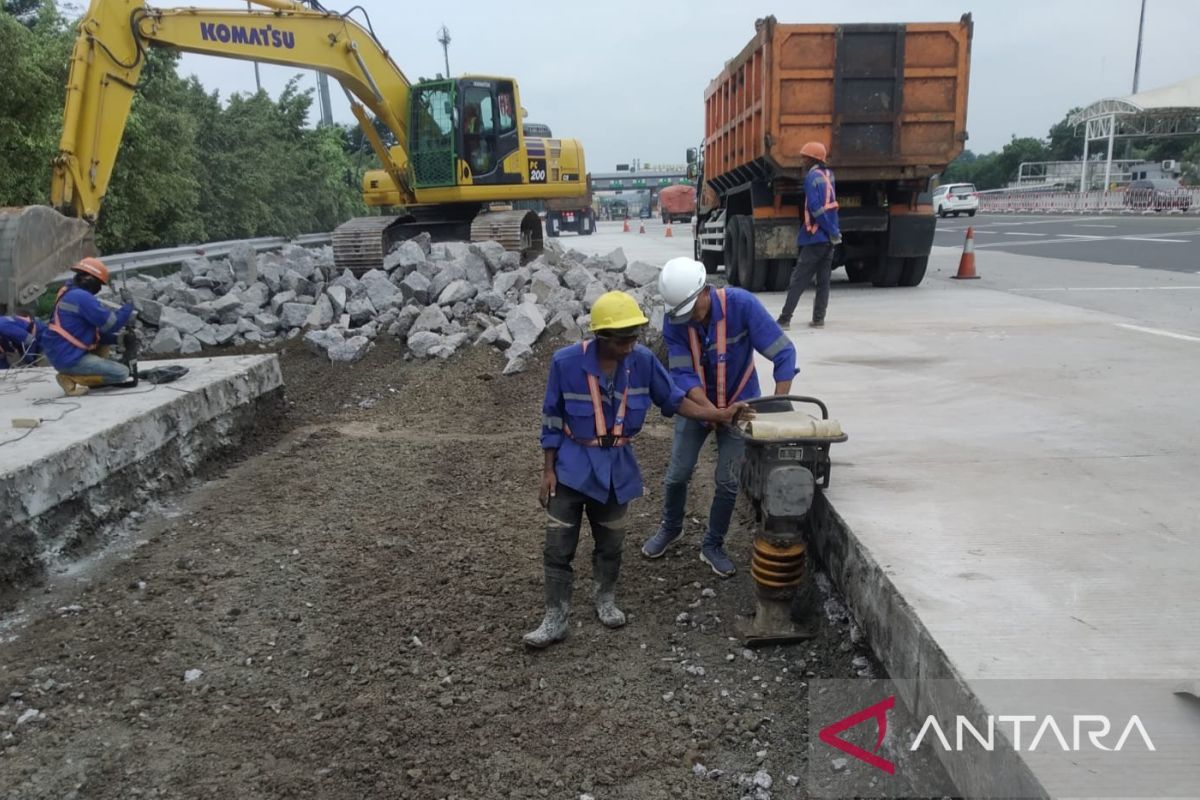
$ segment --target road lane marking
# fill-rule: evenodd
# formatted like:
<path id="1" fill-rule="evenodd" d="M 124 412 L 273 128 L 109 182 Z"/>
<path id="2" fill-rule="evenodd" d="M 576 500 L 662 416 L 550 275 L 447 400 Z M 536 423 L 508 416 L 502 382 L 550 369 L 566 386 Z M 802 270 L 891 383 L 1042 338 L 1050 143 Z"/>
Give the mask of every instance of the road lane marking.
<path id="1" fill-rule="evenodd" d="M 1007 235 L 1025 236 L 1034 237 L 1041 237 L 1046 236 L 1049 234 L 1031 232 L 1027 232 L 1005 231 L 1004 233 Z"/>
<path id="2" fill-rule="evenodd" d="M 1125 328 L 1126 329 L 1175 339 L 1200 343 L 1200 337 L 1187 335 L 1165 330 L 1122 323 L 1116 323 L 1117 327 Z"/>
<path id="3" fill-rule="evenodd" d="M 1200 285 L 1186 285 L 1184 286 L 1140 286 L 1118 287 L 1039 287 L 1017 288 L 1007 291 L 1022 292 L 1063 292 L 1086 291 L 1163 291 L 1186 290 L 1200 290 Z M 1109 265 L 1113 266 L 1126 266 L 1124 265 Z"/>
<path id="4" fill-rule="evenodd" d="M 1120 237 L 1120 239 L 1124 241 L 1153 242 L 1176 243 L 1193 243 L 1188 240 L 1174 239 L 1127 236 Z"/>
<path id="5" fill-rule="evenodd" d="M 1117 228 L 1117 225 L 1095 224 L 1078 224 L 1077 227 L 1094 228 Z"/>

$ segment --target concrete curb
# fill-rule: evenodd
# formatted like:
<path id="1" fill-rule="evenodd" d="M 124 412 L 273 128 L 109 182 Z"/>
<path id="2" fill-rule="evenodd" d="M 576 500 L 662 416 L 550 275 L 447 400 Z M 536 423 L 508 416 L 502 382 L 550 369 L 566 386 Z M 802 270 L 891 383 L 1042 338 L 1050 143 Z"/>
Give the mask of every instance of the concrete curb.
<path id="1" fill-rule="evenodd" d="M 157 495 L 179 486 L 213 457 L 237 447 L 262 421 L 282 412 L 283 386 L 277 357 L 262 357 L 236 376 L 176 396 L 153 412 L 126 419 L 75 445 L 58 450 L 0 476 L 0 503 L 6 510 L 4 526 L 0 528 L 0 597 L 15 587 L 34 581 L 53 563 L 94 550 L 106 529 Z"/>
<path id="2" fill-rule="evenodd" d="M 817 493 L 811 513 L 810 543 L 818 560 L 846 602 L 857 623 L 896 685 L 897 693 L 913 715 L 920 720 L 931 713 L 942 719 L 959 714 L 987 714 L 968 682 L 956 673 L 942 649 L 883 569 L 821 492 Z M 963 796 L 986 797 L 1050 797 L 1018 752 L 999 746 L 988 759 L 976 759 L 965 765 L 963 759 L 941 760 L 950 778 Z M 930 688 L 938 688 L 940 694 L 931 694 Z"/>

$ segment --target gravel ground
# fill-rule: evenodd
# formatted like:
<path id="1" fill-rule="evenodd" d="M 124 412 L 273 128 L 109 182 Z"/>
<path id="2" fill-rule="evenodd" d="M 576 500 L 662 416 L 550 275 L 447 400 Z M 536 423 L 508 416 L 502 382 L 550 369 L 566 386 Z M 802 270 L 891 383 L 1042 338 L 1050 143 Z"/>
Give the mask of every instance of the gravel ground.
<path id="1" fill-rule="evenodd" d="M 542 515 L 536 500 L 540 403 L 549 345 L 527 373 L 502 379 L 503 356 L 489 348 L 469 348 L 447 363 L 407 363 L 396 346 L 383 341 L 362 363 L 335 368 L 297 346 L 281 353 L 290 409 L 276 436 L 123 532 L 124 552 L 78 577 L 36 590 L 0 642 L 0 785 L 6 798 L 571 798 L 799 798 L 809 769 L 830 772 L 832 758 L 807 764 L 807 681 L 814 677 L 855 677 L 869 654 L 834 597 L 816 640 L 800 645 L 749 652 L 732 639 L 734 615 L 752 609 L 747 569 L 723 582 L 697 560 L 698 544 L 711 492 L 712 452 L 703 456 L 689 507 L 689 533 L 667 557 L 650 563 L 636 551 L 656 523 L 671 423 L 657 418 L 638 441 L 649 496 L 635 504 L 619 598 L 630 623 L 616 632 L 600 626 L 589 606 L 590 566 L 586 532 L 577 557 L 576 608 L 568 641 L 539 654 L 524 651 L 519 637 L 540 621 Z M 740 503 L 729 550 L 741 566 L 749 561 L 748 507 Z M 771 790 L 745 787 L 761 769 L 771 776 Z"/>

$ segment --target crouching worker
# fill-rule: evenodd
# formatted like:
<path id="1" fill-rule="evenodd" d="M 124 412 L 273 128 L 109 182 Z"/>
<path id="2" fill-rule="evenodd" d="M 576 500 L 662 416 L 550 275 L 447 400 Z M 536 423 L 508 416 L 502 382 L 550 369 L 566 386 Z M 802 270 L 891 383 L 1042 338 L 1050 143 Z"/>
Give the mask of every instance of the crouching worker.
<path id="1" fill-rule="evenodd" d="M 68 396 L 86 395 L 89 387 L 132 384 L 130 371 L 124 364 L 107 358 L 108 346 L 117 342 L 118 334 L 134 314 L 133 305 L 127 302 L 115 311 L 102 304 L 95 296 L 109 281 L 109 271 L 97 258 L 86 258 L 71 268 L 76 274 L 72 285 L 62 287 L 56 300 L 52 320 L 44 335 L 44 350 L 47 358 L 58 373 L 56 380 Z"/>
<path id="2" fill-rule="evenodd" d="M 44 323 L 31 317 L 19 315 L 0 316 L 0 370 L 12 367 L 34 366 L 40 362 L 42 350 L 42 337 L 46 327 Z"/>
<path id="3" fill-rule="evenodd" d="M 612 291 L 598 298 L 590 315 L 594 339 L 560 349 L 552 359 L 544 401 L 541 440 L 545 465 L 538 499 L 548 514 L 544 551 L 545 616 L 540 626 L 522 638 L 530 647 L 543 648 L 566 637 L 573 584 L 572 562 L 586 510 L 594 541 L 593 574 L 596 583 L 595 608 L 601 623 L 614 629 L 625 624 L 625 615 L 616 605 L 615 590 L 621 563 L 628 503 L 643 494 L 642 478 L 631 442 L 641 429 L 652 402 L 668 417 L 674 414 L 712 423 L 729 424 L 748 407 L 741 402 L 720 410 L 691 400 L 673 384 L 667 371 L 647 348 L 638 344 L 638 335 L 648 321 L 632 296 Z"/>

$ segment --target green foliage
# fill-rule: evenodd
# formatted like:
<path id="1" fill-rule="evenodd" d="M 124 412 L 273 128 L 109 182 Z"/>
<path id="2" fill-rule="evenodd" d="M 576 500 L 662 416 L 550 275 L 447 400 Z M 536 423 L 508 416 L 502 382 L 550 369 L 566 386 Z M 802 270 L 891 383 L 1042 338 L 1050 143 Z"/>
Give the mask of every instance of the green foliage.
<path id="1" fill-rule="evenodd" d="M 50 161 L 57 148 L 60 131 L 63 98 L 72 34 L 51 3 L 32 3 L 10 4 L 6 2 L 4 12 L 0 14 L 0 195 L 0 206 L 48 202 L 50 180 Z"/>
<path id="2" fill-rule="evenodd" d="M 158 47 L 149 50 L 97 225 L 97 242 L 102 252 L 116 252 L 243 237 L 329 231 L 350 217 L 365 213 L 361 192 L 362 172 L 376 164 L 360 155 L 361 131 L 340 127 L 308 128 L 311 92 L 299 92 L 294 79 L 276 100 L 264 94 L 230 96 L 227 102 L 177 72 L 178 55 Z M 68 64 L 75 33 L 59 15 L 53 0 L 5 0 L 0 17 L 0 161 L 0 206 L 48 202 L 51 161 L 57 150 Z"/>

